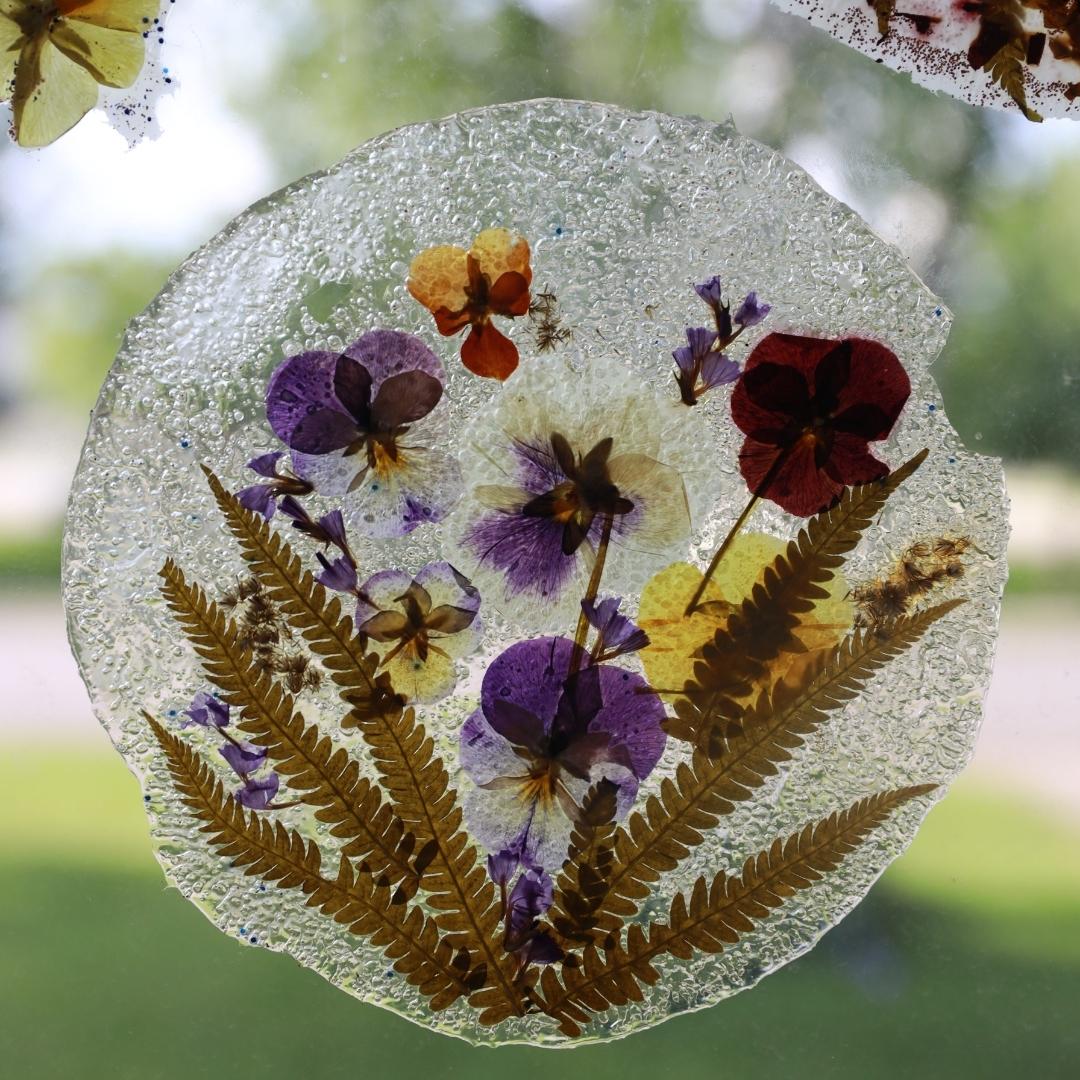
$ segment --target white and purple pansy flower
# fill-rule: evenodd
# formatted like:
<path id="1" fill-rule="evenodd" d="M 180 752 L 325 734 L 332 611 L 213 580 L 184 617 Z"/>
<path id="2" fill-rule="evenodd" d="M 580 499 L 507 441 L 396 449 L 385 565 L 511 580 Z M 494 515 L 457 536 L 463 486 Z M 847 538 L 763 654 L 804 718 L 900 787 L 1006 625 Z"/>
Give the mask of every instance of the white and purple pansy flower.
<path id="1" fill-rule="evenodd" d="M 319 554 L 324 570 L 318 579 L 324 586 L 357 595 L 356 629 L 367 636 L 371 649 L 380 657 L 380 666 L 389 676 L 395 692 L 411 703 L 430 703 L 448 695 L 457 683 L 457 663 L 475 650 L 481 638 L 480 596 L 475 587 L 448 562 L 430 563 L 413 576 L 401 570 L 380 571 L 359 586 L 355 564 L 346 555 L 331 561 Z"/>
<path id="2" fill-rule="evenodd" d="M 551 631 L 573 624 L 594 560 L 606 534 L 610 536 L 604 579 L 620 592 L 643 584 L 652 569 L 668 557 L 685 555 L 693 520 L 704 515 L 713 478 L 700 450 L 708 440 L 705 428 L 677 406 L 633 385 L 633 374 L 615 363 L 582 375 L 540 368 L 522 369 L 510 379 L 491 410 L 477 419 L 463 439 L 467 485 L 449 525 L 453 561 L 467 570 L 487 601 L 509 618 L 530 630 Z"/>
<path id="3" fill-rule="evenodd" d="M 571 675 L 573 641 L 559 636 L 518 642 L 496 657 L 483 677 L 480 706 L 464 724 L 460 737 L 460 764 L 475 785 L 465 798 L 465 814 L 472 833 L 489 851 L 514 854 L 527 866 L 556 868 L 563 864 L 573 826 L 589 788 L 604 778 L 616 786 L 616 817 L 623 817 L 634 802 L 640 784 L 658 763 L 667 738 L 661 726 L 665 709 L 640 675 L 612 665 L 586 663 Z"/>
<path id="4" fill-rule="evenodd" d="M 318 494 L 341 499 L 347 519 L 364 535 L 381 539 L 403 536 L 425 523 L 440 521 L 461 492 L 461 470 L 455 458 L 438 447 L 445 444 L 446 409 L 439 409 L 446 376 L 436 355 L 415 336 L 391 330 L 373 330 L 339 353 L 312 350 L 286 359 L 273 373 L 267 391 L 267 416 L 274 433 L 291 448 L 295 474 L 313 485 Z"/>

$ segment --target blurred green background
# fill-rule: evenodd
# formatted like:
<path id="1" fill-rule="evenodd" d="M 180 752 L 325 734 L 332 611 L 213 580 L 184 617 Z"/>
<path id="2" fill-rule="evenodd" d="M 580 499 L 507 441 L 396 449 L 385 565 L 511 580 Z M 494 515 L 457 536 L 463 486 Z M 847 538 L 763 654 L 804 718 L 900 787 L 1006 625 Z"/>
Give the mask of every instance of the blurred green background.
<path id="1" fill-rule="evenodd" d="M 0 826 L 0 1073 L 14 1077 L 161 1078 L 234 1076 L 527 1076 L 726 1077 L 1072 1077 L 1080 1075 L 1080 440 L 1080 125 L 1065 120 L 1031 126 L 1016 115 L 983 112 L 925 91 L 755 0 L 213 0 L 184 0 L 171 15 L 165 57 L 180 88 L 161 105 L 162 136 L 131 151 L 95 116 L 51 149 L 31 155 L 0 145 L 0 621 L 6 706 L 0 737 L 0 788 L 9 798 Z M 65 645 L 58 591 L 59 540 L 66 491 L 95 396 L 129 318 L 151 300 L 180 260 L 252 201 L 392 126 L 490 102 L 552 94 L 735 120 L 742 131 L 789 154 L 902 250 L 957 317 L 937 373 L 950 417 L 971 447 L 1004 457 L 1014 506 L 1012 564 L 998 667 L 976 763 L 865 903 L 810 955 L 728 1003 L 614 1045 L 559 1055 L 523 1049 L 475 1050 L 353 1001 L 289 961 L 229 942 L 164 883 L 150 853 L 137 787 L 94 723 Z"/>

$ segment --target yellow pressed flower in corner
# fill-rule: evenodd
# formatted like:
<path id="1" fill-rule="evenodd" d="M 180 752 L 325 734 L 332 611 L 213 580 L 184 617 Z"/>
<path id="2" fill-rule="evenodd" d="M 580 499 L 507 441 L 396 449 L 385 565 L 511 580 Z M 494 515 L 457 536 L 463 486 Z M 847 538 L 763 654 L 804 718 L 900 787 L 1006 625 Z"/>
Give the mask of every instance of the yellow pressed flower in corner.
<path id="1" fill-rule="evenodd" d="M 480 376 L 505 380 L 518 366 L 518 351 L 515 345 L 492 324 L 492 316 L 517 317 L 528 314 L 531 301 L 529 290 L 532 276 L 529 245 L 526 239 L 503 228 L 489 228 L 477 234 L 470 251 L 451 245 L 434 246 L 420 253 L 412 262 L 407 286 L 412 296 L 433 314 L 440 333 L 448 337 L 468 327 L 470 331 L 461 348 L 462 362 L 468 370 Z"/>
<path id="2" fill-rule="evenodd" d="M 0 100 L 12 102 L 13 135 L 21 147 L 44 147 L 68 131 L 98 104 L 99 86 L 122 88 L 133 85 L 145 61 L 145 33 L 153 24 L 161 0 L 0 0 Z"/>

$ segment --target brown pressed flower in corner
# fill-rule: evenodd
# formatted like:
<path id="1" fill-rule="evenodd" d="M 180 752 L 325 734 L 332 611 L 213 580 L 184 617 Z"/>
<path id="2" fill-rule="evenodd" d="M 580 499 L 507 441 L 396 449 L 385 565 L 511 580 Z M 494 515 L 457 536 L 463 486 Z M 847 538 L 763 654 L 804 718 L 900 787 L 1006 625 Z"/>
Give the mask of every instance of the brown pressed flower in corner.
<path id="1" fill-rule="evenodd" d="M 411 265 L 407 286 L 411 295 L 434 315 L 439 332 L 445 336 L 454 335 L 468 327 L 469 332 L 460 349 L 464 366 L 476 375 L 504 380 L 517 368 L 519 359 L 517 347 L 492 322 L 492 316 L 514 318 L 528 314 L 531 301 L 529 289 L 531 283 L 530 250 L 527 240 L 503 228 L 491 228 L 478 233 L 469 252 L 454 245 L 442 245 L 429 248 L 417 255 Z"/>

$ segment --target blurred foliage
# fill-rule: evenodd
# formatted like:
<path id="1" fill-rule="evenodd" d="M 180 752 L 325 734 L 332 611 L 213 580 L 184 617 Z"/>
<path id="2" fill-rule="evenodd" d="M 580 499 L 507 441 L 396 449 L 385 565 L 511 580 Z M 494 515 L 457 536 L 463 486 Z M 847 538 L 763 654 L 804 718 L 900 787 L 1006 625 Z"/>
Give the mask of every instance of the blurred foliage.
<path id="1" fill-rule="evenodd" d="M 126 252 L 120 251 L 49 266 L 20 298 L 19 313 L 24 340 L 35 361 L 30 373 L 30 389 L 48 400 L 68 406 L 82 419 L 93 405 L 105 375 L 120 346 L 124 328 L 130 319 L 144 309 L 160 290 L 172 268 Z"/>
<path id="2" fill-rule="evenodd" d="M 938 378 L 950 417 L 974 448 L 1020 460 L 1053 460 L 1076 469 L 1080 447 L 1080 300 L 1076 269 L 1080 224 L 1080 163 L 1064 163 L 1040 181 L 1016 190 L 985 188 L 966 227 L 966 240 L 951 273 L 955 281 L 957 320 Z"/>

